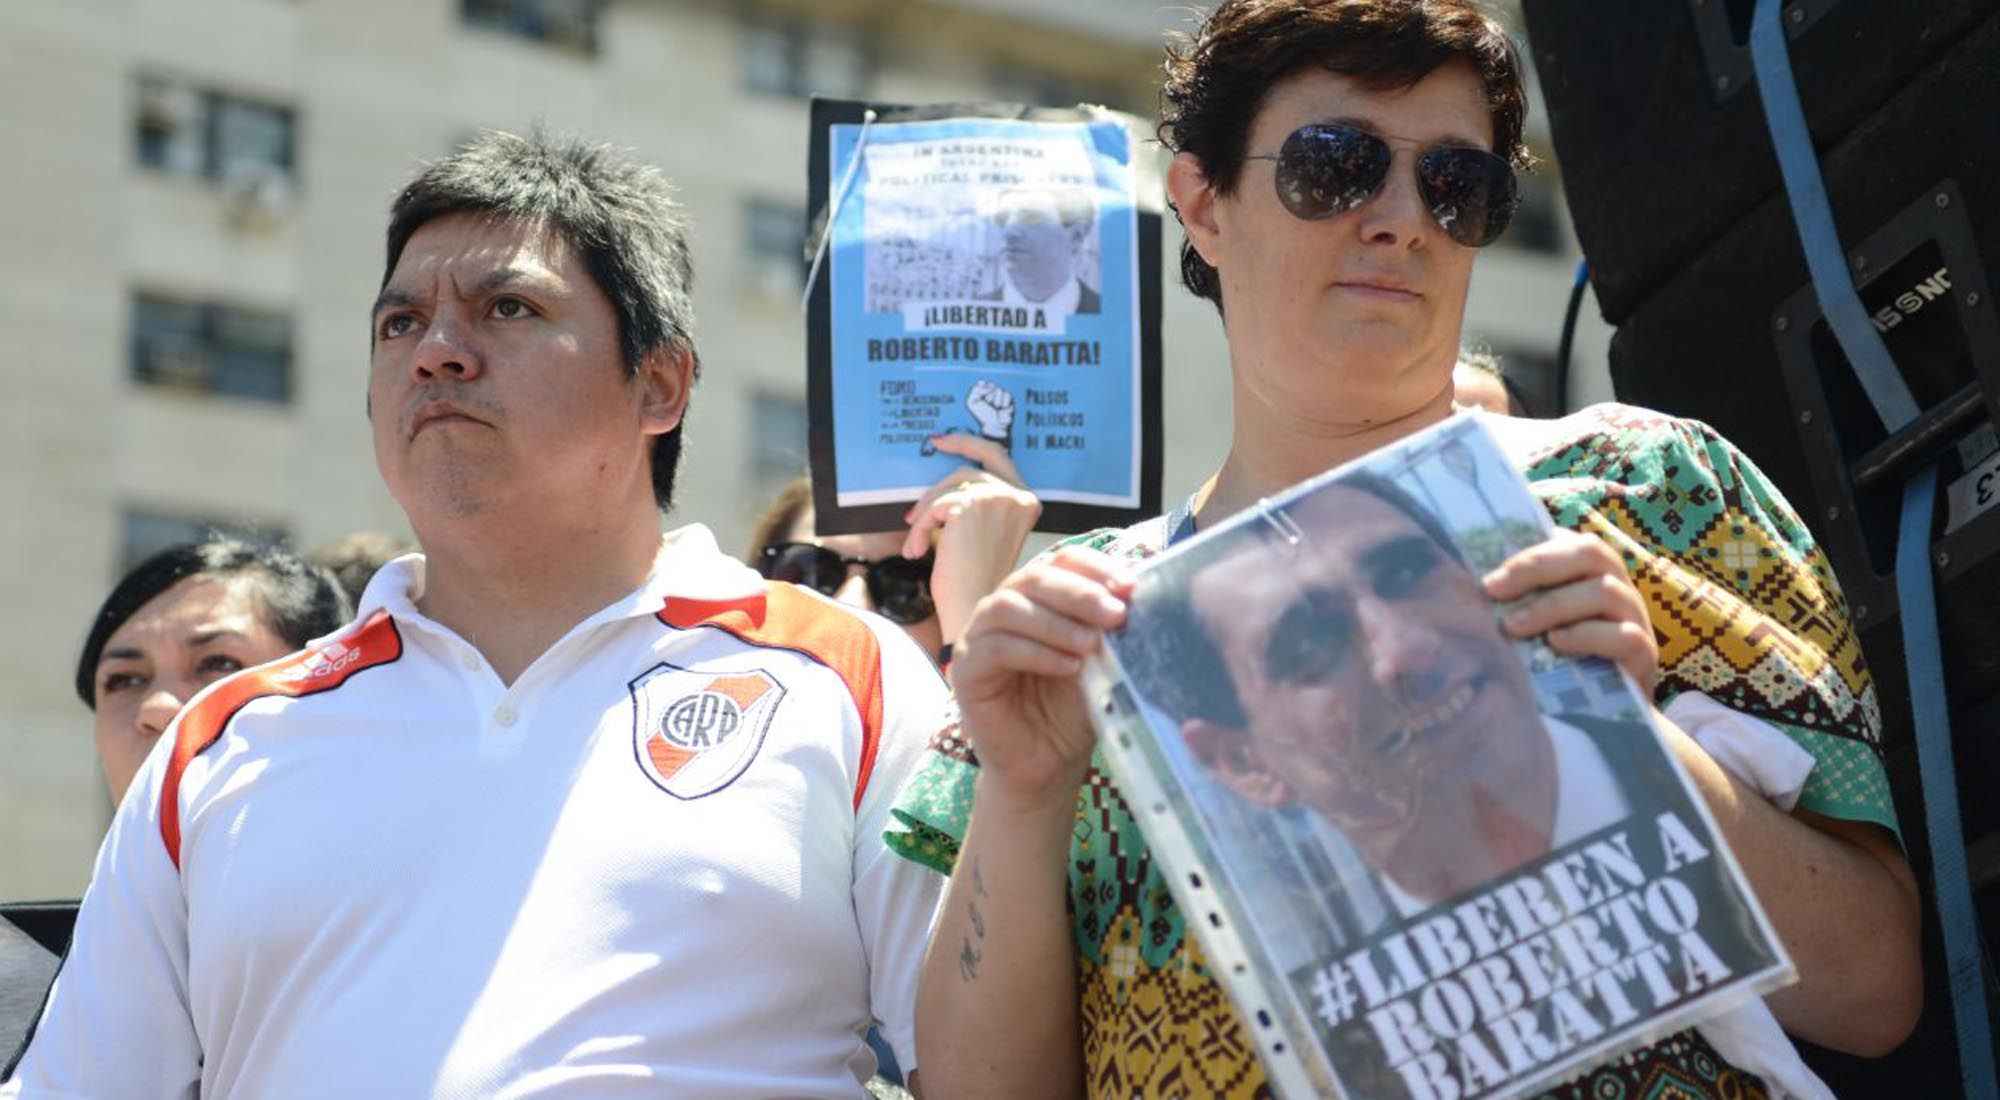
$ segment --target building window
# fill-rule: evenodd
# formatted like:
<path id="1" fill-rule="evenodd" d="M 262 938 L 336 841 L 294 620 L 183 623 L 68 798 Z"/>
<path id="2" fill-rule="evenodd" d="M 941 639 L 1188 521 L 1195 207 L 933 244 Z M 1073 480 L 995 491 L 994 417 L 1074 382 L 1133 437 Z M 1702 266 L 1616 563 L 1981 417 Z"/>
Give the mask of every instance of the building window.
<path id="1" fill-rule="evenodd" d="M 808 262 L 804 250 L 804 213 L 802 207 L 761 199 L 750 199 L 743 205 L 747 278 L 752 287 L 774 298 L 793 298 L 802 290 Z"/>
<path id="2" fill-rule="evenodd" d="M 865 37 L 856 30 L 795 15 L 749 8 L 739 28 L 740 56 L 745 87 L 754 92 L 803 98 L 816 94 L 847 99 L 865 96 L 871 68 Z"/>
<path id="3" fill-rule="evenodd" d="M 210 393 L 283 404 L 291 398 L 292 328 L 290 317 L 281 313 L 186 301 L 141 292 L 135 296 L 133 308 L 132 377 L 148 385 Z"/>
<path id="4" fill-rule="evenodd" d="M 167 174 L 220 181 L 248 181 L 257 185 L 290 186 L 295 172 L 295 116 L 291 109 L 203 89 L 183 81 L 155 75 L 140 77 L 135 137 L 138 163 Z"/>
<path id="5" fill-rule="evenodd" d="M 1091 104 L 1118 107 L 1125 98 L 1110 88 L 1046 71 L 1003 62 L 991 70 L 990 83 L 994 96 L 1000 100 L 1044 107 L 1073 107 L 1079 104 Z"/>
<path id="6" fill-rule="evenodd" d="M 282 525 L 250 521 L 229 520 L 142 508 L 127 508 L 122 515 L 119 575 L 123 575 L 143 560 L 169 547 L 203 540 L 216 535 L 233 537 L 259 545 L 284 545 L 288 535 Z"/>
<path id="7" fill-rule="evenodd" d="M 787 483 L 807 471 L 808 417 L 804 401 L 798 397 L 767 392 L 754 392 L 751 399 L 750 422 L 752 490 L 753 515 L 760 513 Z"/>
<path id="8" fill-rule="evenodd" d="M 598 39 L 598 26 L 604 5 L 602 0 L 462 0 L 462 17 L 468 25 L 507 33 L 534 41 L 588 55 L 596 54 Z"/>

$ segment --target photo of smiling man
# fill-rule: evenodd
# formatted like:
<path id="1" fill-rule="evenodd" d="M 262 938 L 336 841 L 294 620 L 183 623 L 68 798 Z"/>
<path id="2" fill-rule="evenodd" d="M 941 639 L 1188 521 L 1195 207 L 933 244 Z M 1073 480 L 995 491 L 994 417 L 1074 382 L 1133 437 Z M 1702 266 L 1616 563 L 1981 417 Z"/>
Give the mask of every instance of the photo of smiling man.
<path id="1" fill-rule="evenodd" d="M 1457 530 L 1420 494 L 1421 476 L 1356 470 L 1151 572 L 1141 581 L 1120 653 L 1135 689 L 1178 733 L 1190 770 L 1209 781 L 1193 789 L 1205 815 L 1267 857 L 1266 867 L 1234 869 L 1269 948 L 1284 962 L 1299 963 L 1351 947 L 1405 918 L 1477 891 L 1676 796 L 1656 740 L 1642 721 L 1568 691 L 1593 671 L 1560 661 L 1537 671 L 1524 646 L 1502 633 L 1499 608 L 1481 590 L 1480 538 L 1522 527 L 1509 516 L 1478 514 Z"/>
<path id="2" fill-rule="evenodd" d="M 1651 1026 L 1712 1015 L 1731 989 L 1784 980 L 1785 961 L 1621 668 L 1601 659 L 1578 659 L 1502 628 L 1520 606 L 1491 598 L 1486 576 L 1519 553 L 1557 540 L 1532 489 L 1509 470 L 1495 429 L 1517 422 L 1479 416 L 1457 417 L 1362 465 L 1325 474 L 1167 552 L 1136 574 L 1126 624 L 1112 633 L 1085 695 L 1093 700 L 1116 683 L 1106 714 L 1127 710 L 1100 741 L 1118 772 L 1130 776 L 1201 922 L 1205 956 L 1228 970 L 1237 1007 L 1285 1041 L 1269 1050 L 1316 1048 L 1306 1066 L 1272 1058 L 1285 1095 L 1332 1088 L 1319 1074 L 1337 1075 L 1349 1095 L 1470 1100 L 1555 1078 L 1633 1045 Z"/>
<path id="3" fill-rule="evenodd" d="M 1623 819 L 1628 807 L 1605 750 L 1572 719 L 1542 715 L 1528 674 L 1455 542 L 1426 508 L 1385 478 L 1362 472 L 1300 502 L 1285 515 L 1304 535 L 1295 545 L 1267 526 L 1185 575 L 1184 600 L 1168 602 L 1213 649 L 1220 675 L 1186 681 L 1178 715 L 1188 748 L 1239 798 L 1269 810 L 1295 805 L 1338 832 L 1377 876 L 1394 908 L 1405 916 L 1471 889 L 1569 842 Z"/>
<path id="4" fill-rule="evenodd" d="M 1093 254 L 1088 247 L 1097 212 L 1089 191 L 1077 187 L 1049 189 L 1016 188 L 1002 194 L 992 220 L 999 240 L 999 285 L 979 298 L 1066 315 L 1095 315 L 1102 310 Z"/>

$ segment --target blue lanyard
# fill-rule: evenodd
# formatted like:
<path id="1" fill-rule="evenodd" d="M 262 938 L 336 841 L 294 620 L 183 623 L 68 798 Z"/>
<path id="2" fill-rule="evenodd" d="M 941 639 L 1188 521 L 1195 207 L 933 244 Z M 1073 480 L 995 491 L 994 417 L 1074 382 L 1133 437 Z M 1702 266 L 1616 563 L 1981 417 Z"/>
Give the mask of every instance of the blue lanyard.
<path id="1" fill-rule="evenodd" d="M 1999 1095 L 1982 975 L 1981 946 L 1964 845 L 1946 685 L 1937 625 L 1929 540 L 1938 468 L 1930 464 L 1913 475 L 1905 488 L 1895 568 L 1900 626 L 1905 652 L 1924 813 L 1932 858 L 1932 884 L 1945 955 L 1964 1096 L 1983 1100 Z M 1781 0 L 1757 0 L 1753 13 L 1751 47 L 1759 93 L 1816 296 L 1839 345 L 1887 429 L 1893 434 L 1919 416 L 1916 404 L 1878 332 L 1869 323 L 1848 272 L 1792 71 L 1785 36 L 1779 24 Z"/>

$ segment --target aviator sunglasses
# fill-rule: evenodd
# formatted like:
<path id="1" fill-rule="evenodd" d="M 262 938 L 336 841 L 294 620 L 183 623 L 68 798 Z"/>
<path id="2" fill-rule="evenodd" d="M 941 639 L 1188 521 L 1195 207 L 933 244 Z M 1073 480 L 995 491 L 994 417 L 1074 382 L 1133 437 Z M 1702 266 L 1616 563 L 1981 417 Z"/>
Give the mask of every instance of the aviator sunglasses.
<path id="1" fill-rule="evenodd" d="M 877 612 L 893 622 L 905 625 L 924 621 L 935 612 L 929 584 L 934 554 L 913 560 L 899 555 L 877 560 L 844 557 L 829 548 L 813 543 L 792 541 L 767 545 L 759 551 L 759 570 L 766 578 L 800 584 L 831 597 L 845 581 L 851 566 L 864 569 L 866 588 Z"/>
<path id="2" fill-rule="evenodd" d="M 1268 160 L 1276 163 L 1275 184 L 1279 200 L 1289 213 L 1302 220 L 1323 220 L 1358 208 L 1380 193 L 1395 159 L 1388 139 L 1342 123 L 1314 123 L 1293 130 L 1277 153 L 1249 156 L 1246 160 Z M 1423 150 L 1416 159 L 1415 176 L 1419 195 L 1442 230 L 1456 243 L 1471 248 L 1485 247 L 1499 237 L 1508 225 L 1518 202 L 1516 178 L 1511 166 L 1498 155 L 1472 147 L 1442 145 Z"/>

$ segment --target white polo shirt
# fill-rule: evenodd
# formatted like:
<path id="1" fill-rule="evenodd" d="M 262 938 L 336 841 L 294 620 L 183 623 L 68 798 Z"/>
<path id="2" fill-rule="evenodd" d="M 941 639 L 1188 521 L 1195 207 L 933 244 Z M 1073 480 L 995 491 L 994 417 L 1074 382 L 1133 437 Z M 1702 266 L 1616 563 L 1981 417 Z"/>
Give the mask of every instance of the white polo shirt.
<path id="1" fill-rule="evenodd" d="M 895 795 L 943 713 L 947 692 L 927 657 L 895 626 L 759 575 L 723 555 L 698 525 L 670 534 L 645 585 L 576 626 L 509 686 L 457 635 L 419 613 L 423 558 L 394 561 L 368 586 L 357 623 L 301 653 L 217 683 L 191 703 L 141 770 L 102 847 L 71 952 L 7 1098 L 237 1098 L 858 1097 L 875 1064 L 862 1035 L 877 1020 L 905 1066 L 914 1064 L 912 1020 L 917 970 L 943 880 L 889 853 L 880 839 Z"/>

